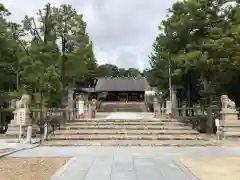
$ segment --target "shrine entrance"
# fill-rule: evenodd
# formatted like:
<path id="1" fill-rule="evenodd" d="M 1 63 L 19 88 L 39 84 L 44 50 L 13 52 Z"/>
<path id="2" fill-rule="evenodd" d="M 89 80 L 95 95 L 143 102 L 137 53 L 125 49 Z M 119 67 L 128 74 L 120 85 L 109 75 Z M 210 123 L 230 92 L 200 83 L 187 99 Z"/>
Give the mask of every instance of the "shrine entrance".
<path id="1" fill-rule="evenodd" d="M 119 93 L 118 96 L 118 100 L 122 102 L 127 102 L 128 100 L 128 94 L 126 93 Z"/>

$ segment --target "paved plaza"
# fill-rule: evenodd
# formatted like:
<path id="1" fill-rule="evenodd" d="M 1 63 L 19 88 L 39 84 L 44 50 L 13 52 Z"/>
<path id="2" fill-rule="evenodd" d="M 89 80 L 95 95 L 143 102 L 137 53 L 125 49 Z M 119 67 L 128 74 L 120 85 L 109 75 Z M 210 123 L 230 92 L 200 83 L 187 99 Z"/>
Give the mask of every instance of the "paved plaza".
<path id="1" fill-rule="evenodd" d="M 52 176 L 51 180 L 112 180 L 190 180 L 204 179 L 212 178 L 210 179 L 218 178 L 216 171 L 221 169 L 221 161 L 227 161 L 224 158 L 228 157 L 234 159 L 240 159 L 240 148 L 212 147 L 180 147 L 182 148 L 172 147 L 37 147 L 37 148 L 25 150 L 18 152 L 8 156 L 10 158 L 33 158 L 42 157 L 46 158 L 48 157 L 69 158 L 66 164 L 59 168 L 57 172 Z M 207 178 L 204 178 L 204 170 L 195 171 L 201 169 L 204 164 L 208 167 L 208 174 Z M 208 162 L 209 161 L 218 163 L 212 173 Z M 236 175 L 232 175 L 231 179 L 235 180 L 240 174 L 235 170 Z M 230 162 L 228 158 L 228 164 L 230 169 Z M 206 159 L 196 159 L 200 157 L 205 158 Z M 224 180 L 222 175 L 219 179 Z M 228 174 L 225 173 L 225 179 Z M 190 164 L 190 168 L 186 166 Z"/>
<path id="2" fill-rule="evenodd" d="M 88 146 L 56 147 L 40 146 L 33 148 L 27 148 L 9 155 L 0 160 L 0 174 L 5 175 L 3 180 L 10 180 L 18 176 L 26 180 L 36 180 L 34 179 L 51 180 L 199 180 L 210 180 L 214 179 L 221 180 L 236 180 L 240 179 L 240 146 L 236 147 L 223 146 L 223 147 L 160 147 L 114 147 Z M 152 114 L 128 113 L 111 113 L 105 116 L 106 119 L 128 119 L 135 120 L 145 118 Z M 22 167 L 22 169 L 16 166 Z"/>

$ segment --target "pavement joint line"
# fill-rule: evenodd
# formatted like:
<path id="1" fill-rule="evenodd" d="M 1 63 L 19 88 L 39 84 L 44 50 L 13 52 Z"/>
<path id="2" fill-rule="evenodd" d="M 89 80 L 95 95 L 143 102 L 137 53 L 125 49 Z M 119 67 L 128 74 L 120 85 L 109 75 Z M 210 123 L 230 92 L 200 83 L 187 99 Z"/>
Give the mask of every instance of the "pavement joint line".
<path id="1" fill-rule="evenodd" d="M 56 173 L 54 173 L 50 180 L 55 180 L 59 179 L 64 172 L 65 171 L 66 171 L 70 164 L 77 160 L 77 157 L 72 157 L 71 159 L 66 162 L 68 163 L 66 163 L 58 169 Z"/>
<path id="2" fill-rule="evenodd" d="M 172 158 L 172 160 L 174 163 L 175 164 L 190 178 L 188 179 L 195 180 L 199 180 L 199 178 L 197 178 L 197 176 L 191 171 L 190 170 L 187 166 L 186 166 L 179 160 L 175 158 Z"/>

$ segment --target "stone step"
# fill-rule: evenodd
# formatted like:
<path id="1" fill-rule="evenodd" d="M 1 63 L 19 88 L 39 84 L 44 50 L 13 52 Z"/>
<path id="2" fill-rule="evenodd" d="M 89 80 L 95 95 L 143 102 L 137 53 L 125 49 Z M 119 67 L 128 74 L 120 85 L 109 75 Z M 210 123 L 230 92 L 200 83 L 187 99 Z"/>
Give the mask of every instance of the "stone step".
<path id="1" fill-rule="evenodd" d="M 240 132 L 238 131 L 239 132 L 234 131 L 236 132 L 232 131 L 231 132 L 227 131 L 229 132 L 224 132 L 224 136 L 226 137 L 235 138 L 240 138 Z"/>
<path id="2" fill-rule="evenodd" d="M 117 108 L 103 109 L 102 108 L 97 111 L 99 112 L 110 112 L 108 113 L 113 112 L 145 112 L 140 108 Z"/>
<path id="3" fill-rule="evenodd" d="M 232 126 L 230 127 L 224 127 L 223 130 L 225 132 L 240 132 L 240 127 L 236 126 Z"/>
<path id="4" fill-rule="evenodd" d="M 154 118 L 146 119 L 130 119 L 132 120 L 126 119 L 109 119 L 97 118 L 95 119 L 84 119 L 69 121 L 66 123 L 71 123 L 88 122 L 160 122 L 165 123 L 163 122 L 167 122 L 171 123 L 170 122 L 174 123 L 175 122 L 179 122 L 183 123 L 183 121 L 176 119 L 158 119 Z"/>
<path id="5" fill-rule="evenodd" d="M 19 135 L 15 134 L 7 134 L 9 135 L 4 134 L 0 134 L 0 139 L 7 139 L 11 138 L 9 139 L 19 138 Z"/>
<path id="6" fill-rule="evenodd" d="M 116 125 L 81 125 L 77 126 L 71 125 L 66 125 L 68 126 L 63 126 L 59 129 L 64 130 L 74 130 L 89 129 L 93 129 L 97 130 L 104 129 L 124 130 L 126 129 L 129 130 L 193 130 L 188 126 L 181 126 L 177 125 L 175 126 L 171 125 L 167 126 L 151 125 L 136 125 L 132 126 Z"/>
<path id="7" fill-rule="evenodd" d="M 213 142 L 201 140 L 162 140 L 161 141 L 155 140 L 150 140 L 152 141 L 146 140 L 117 140 L 119 141 L 112 140 L 114 141 L 108 140 L 93 140 L 89 141 L 83 140 L 70 140 L 64 141 L 60 140 L 57 140 L 53 141 L 44 141 L 42 145 L 45 146 L 214 146 L 219 145 L 215 142 Z"/>
<path id="8" fill-rule="evenodd" d="M 65 136 L 77 134 L 86 135 L 98 135 L 96 134 L 103 135 L 113 135 L 117 134 L 142 135 L 157 135 L 166 134 L 171 135 L 171 134 L 175 135 L 179 134 L 180 135 L 189 134 L 194 135 L 198 135 L 199 133 L 199 132 L 192 130 L 122 130 L 118 131 L 110 129 L 111 130 L 105 129 L 96 129 L 94 130 L 83 129 L 79 130 L 64 130 L 58 131 L 58 130 L 53 134 L 58 135 L 67 135 Z"/>
<path id="9" fill-rule="evenodd" d="M 226 122 L 222 125 L 225 127 L 240 127 L 240 120 L 229 120 L 225 121 Z"/>
<path id="10" fill-rule="evenodd" d="M 117 103 L 112 103 L 108 104 L 102 103 L 98 111 L 103 112 L 112 112 L 116 111 L 125 112 L 147 112 L 147 109 L 144 103 L 119 103 L 121 104 Z"/>
<path id="11" fill-rule="evenodd" d="M 116 134 L 112 136 L 108 135 L 100 134 L 102 135 L 81 135 L 75 134 L 73 135 L 67 135 L 69 136 L 63 135 L 53 135 L 49 137 L 49 140 L 193 140 L 204 139 L 196 135 L 122 135 Z"/>
<path id="12" fill-rule="evenodd" d="M 127 107 L 116 107 L 112 108 L 112 107 L 110 108 L 101 108 L 97 111 L 102 112 L 137 112 L 141 113 L 139 112 L 144 112 L 142 108 L 141 107 L 135 108 L 133 108 L 129 107 L 131 108 Z"/>
<path id="13" fill-rule="evenodd" d="M 80 121 L 82 122 L 77 122 L 65 123 L 65 125 L 79 126 L 84 125 L 130 125 L 128 126 L 134 125 L 132 126 L 139 125 L 179 125 L 181 126 L 186 125 L 184 123 L 180 122 L 156 122 L 158 121 L 150 122 L 137 122 L 131 121 L 133 122 L 127 121 L 118 121 L 120 122 L 116 121 L 115 122 L 113 121 L 93 121 L 95 122 L 91 121 Z"/>

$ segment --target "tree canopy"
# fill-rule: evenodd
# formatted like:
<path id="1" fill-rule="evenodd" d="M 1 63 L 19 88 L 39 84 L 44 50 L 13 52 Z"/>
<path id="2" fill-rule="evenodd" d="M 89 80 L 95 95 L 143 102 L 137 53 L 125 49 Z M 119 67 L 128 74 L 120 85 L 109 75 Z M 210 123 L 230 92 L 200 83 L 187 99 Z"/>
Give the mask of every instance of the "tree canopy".
<path id="1" fill-rule="evenodd" d="M 227 94 L 239 104 L 240 102 L 240 97 L 237 90 L 240 83 L 240 7 L 240 2 L 236 1 L 216 0 L 185 0 L 174 3 L 170 9 L 168 15 L 161 23 L 159 27 L 159 33 L 153 45 L 153 51 L 150 56 L 151 69 L 149 71 L 156 79 L 155 81 L 159 88 L 164 90 L 168 89 L 168 79 L 169 75 L 168 68 L 170 64 L 172 74 L 171 74 L 173 85 L 182 85 L 190 104 L 200 100 L 206 103 L 211 103 L 214 99 L 222 94 Z"/>
<path id="2" fill-rule="evenodd" d="M 41 94 L 48 102 L 49 106 L 54 106 L 58 104 L 65 89 L 69 86 L 77 86 L 88 87 L 94 78 L 99 77 L 137 76 L 141 73 L 136 69 L 132 68 L 128 69 L 118 68 L 117 66 L 110 64 L 98 65 L 93 49 L 93 44 L 87 32 L 87 24 L 84 20 L 82 14 L 77 12 L 71 5 L 63 4 L 58 7 L 53 6 L 49 3 L 43 8 L 38 10 L 36 18 L 26 15 L 21 22 L 12 22 L 8 20 L 11 13 L 5 8 L 3 4 L 0 4 L 0 76 L 1 76 L 0 83 L 1 94 L 9 94 L 14 97 L 19 97 L 24 90 L 31 94 Z"/>

